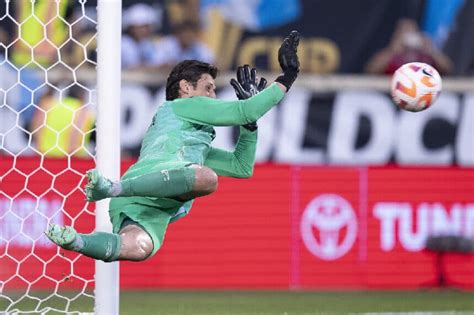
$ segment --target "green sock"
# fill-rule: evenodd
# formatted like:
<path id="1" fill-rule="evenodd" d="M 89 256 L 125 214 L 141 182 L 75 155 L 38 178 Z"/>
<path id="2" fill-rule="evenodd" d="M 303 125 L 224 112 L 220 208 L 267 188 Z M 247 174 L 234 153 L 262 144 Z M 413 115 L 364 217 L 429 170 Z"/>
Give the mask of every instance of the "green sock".
<path id="1" fill-rule="evenodd" d="M 103 232 L 95 232 L 90 234 L 82 234 L 78 233 L 72 249 L 81 253 L 89 257 L 107 262 L 114 261 L 118 259 L 120 253 L 121 241 L 120 235 L 116 234 L 109 233 Z"/>
<path id="2" fill-rule="evenodd" d="M 132 196 L 159 197 L 176 197 L 188 192 L 192 191 L 195 180 L 195 169 L 186 167 L 180 169 L 166 170 L 151 173 L 120 181 L 121 189 L 118 195 L 125 197 Z"/>

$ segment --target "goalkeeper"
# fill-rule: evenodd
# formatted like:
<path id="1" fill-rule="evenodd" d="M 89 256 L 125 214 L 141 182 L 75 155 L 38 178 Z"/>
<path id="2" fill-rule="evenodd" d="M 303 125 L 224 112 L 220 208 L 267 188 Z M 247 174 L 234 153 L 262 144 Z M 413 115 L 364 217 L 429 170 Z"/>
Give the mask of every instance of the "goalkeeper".
<path id="1" fill-rule="evenodd" d="M 189 212 L 194 198 L 210 194 L 217 189 L 217 176 L 248 178 L 253 174 L 257 137 L 256 121 L 280 101 L 296 79 L 299 71 L 297 49 L 299 42 L 299 32 L 293 31 L 283 42 L 278 52 L 278 60 L 283 72 L 268 88 L 262 77 L 258 83 L 255 70 L 246 66 L 237 68 L 237 80 L 232 79 L 231 83 L 238 97 L 239 101 L 226 101 L 216 100 L 215 85 L 217 70 L 214 66 L 194 60 L 183 61 L 173 68 L 166 82 L 166 102 L 158 109 L 144 138 L 138 161 L 128 169 L 119 182 L 113 182 L 101 176 L 97 170 L 87 171 L 88 183 L 85 189 L 87 201 L 95 201 L 111 197 L 109 212 L 113 227 L 113 233 L 97 232 L 86 234 L 77 233 L 72 227 L 50 224 L 45 233 L 50 240 L 62 248 L 78 252 L 90 257 L 108 262 L 118 260 L 141 261 L 154 255 L 162 245 L 168 224 L 184 216 Z M 214 126 L 242 126 L 234 153 L 211 147 L 211 143 L 215 136 Z"/>

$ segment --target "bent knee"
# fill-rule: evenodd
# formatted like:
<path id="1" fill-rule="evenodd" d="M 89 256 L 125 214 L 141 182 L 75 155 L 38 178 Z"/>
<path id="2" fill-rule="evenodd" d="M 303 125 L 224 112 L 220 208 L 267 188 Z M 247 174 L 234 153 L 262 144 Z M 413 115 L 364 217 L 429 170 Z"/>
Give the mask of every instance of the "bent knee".
<path id="1" fill-rule="evenodd" d="M 137 255 L 140 260 L 144 260 L 150 256 L 153 251 L 153 243 L 151 239 L 147 234 L 144 238 L 144 236 L 141 235 L 137 237 L 136 241 Z"/>
<path id="2" fill-rule="evenodd" d="M 211 193 L 216 191 L 218 186 L 218 177 L 216 173 L 211 169 L 209 168 L 205 168 L 207 171 L 206 178 L 206 182 L 207 192 L 210 193 Z"/>
<path id="3" fill-rule="evenodd" d="M 196 173 L 195 190 L 202 194 L 208 194 L 212 193 L 216 191 L 218 186 L 218 177 L 216 173 L 211 169 L 207 167 L 200 167 L 196 169 Z"/>
<path id="4" fill-rule="evenodd" d="M 120 235 L 122 240 L 121 253 L 120 255 L 122 259 L 130 260 L 135 261 L 141 261 L 146 259 L 152 254 L 153 250 L 153 242 L 150 236 L 143 230 L 139 228 L 129 228 L 130 226 L 121 231 Z"/>

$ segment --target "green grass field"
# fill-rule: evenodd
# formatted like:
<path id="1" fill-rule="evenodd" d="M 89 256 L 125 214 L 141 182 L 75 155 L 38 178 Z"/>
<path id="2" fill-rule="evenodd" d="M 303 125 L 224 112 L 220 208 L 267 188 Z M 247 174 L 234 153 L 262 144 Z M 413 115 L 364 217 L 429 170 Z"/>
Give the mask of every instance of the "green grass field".
<path id="1" fill-rule="evenodd" d="M 474 292 L 448 290 L 438 291 L 431 290 L 427 291 L 388 291 L 320 292 L 296 291 L 292 292 L 284 291 L 122 291 L 120 298 L 120 315 L 146 315 L 150 314 L 163 315 L 304 315 L 329 314 L 352 314 L 375 313 L 423 312 L 416 315 L 434 314 L 451 315 L 463 315 L 474 314 Z M 88 312 L 92 312 L 92 299 L 75 299 L 73 309 Z M 64 300 L 52 300 L 40 307 L 51 306 L 63 308 Z M 28 301 L 24 301 L 17 307 L 23 311 L 29 308 Z M 0 315 L 6 306 L 5 299 L 0 304 Z M 48 312 L 45 314 L 61 314 L 58 312 Z"/>
<path id="2" fill-rule="evenodd" d="M 463 311 L 463 314 L 474 314 L 474 292 L 445 291 L 387 292 L 289 292 L 284 291 L 276 292 L 259 291 L 251 292 L 247 291 L 237 292 L 233 291 L 197 292 L 158 292 L 128 292 L 122 294 L 120 310 L 122 315 L 135 314 L 148 314 L 185 315 L 189 314 L 216 315 L 267 315 L 279 314 L 283 315 L 340 314 L 376 312 L 443 311 Z"/>

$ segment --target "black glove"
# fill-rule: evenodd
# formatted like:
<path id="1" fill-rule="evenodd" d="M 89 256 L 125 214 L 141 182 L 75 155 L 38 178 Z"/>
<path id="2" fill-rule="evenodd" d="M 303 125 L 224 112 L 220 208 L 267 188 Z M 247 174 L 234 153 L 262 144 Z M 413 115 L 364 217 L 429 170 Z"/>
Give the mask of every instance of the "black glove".
<path id="1" fill-rule="evenodd" d="M 254 68 L 250 69 L 249 65 L 244 65 L 243 67 L 239 66 L 237 70 L 237 81 L 233 77 L 230 81 L 230 83 L 234 89 L 237 96 L 239 100 L 247 99 L 255 95 L 266 87 L 268 81 L 262 77 L 257 83 L 256 69 Z M 257 128 L 257 123 L 253 122 L 242 126 L 251 131 L 255 131 Z"/>
<path id="2" fill-rule="evenodd" d="M 281 68 L 283 72 L 275 81 L 280 83 L 286 87 L 288 91 L 296 79 L 299 72 L 300 65 L 297 53 L 297 48 L 299 43 L 300 35 L 298 31 L 292 31 L 289 36 L 285 38 L 278 52 L 278 60 Z"/>

